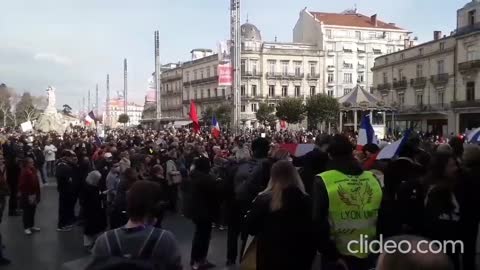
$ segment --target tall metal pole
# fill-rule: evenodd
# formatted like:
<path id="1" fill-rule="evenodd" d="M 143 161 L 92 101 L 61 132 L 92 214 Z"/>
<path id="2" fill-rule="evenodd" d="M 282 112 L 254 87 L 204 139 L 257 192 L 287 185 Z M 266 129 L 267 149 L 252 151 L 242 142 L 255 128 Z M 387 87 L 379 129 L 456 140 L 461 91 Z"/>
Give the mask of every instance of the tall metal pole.
<path id="1" fill-rule="evenodd" d="M 96 97 L 95 104 L 95 114 L 98 118 L 99 108 L 99 95 L 98 84 L 96 84 L 96 95 L 95 99 Z"/>
<path id="2" fill-rule="evenodd" d="M 106 111 L 105 124 L 106 126 L 110 126 L 110 95 L 109 78 L 109 74 L 107 74 L 106 81 Z"/>
<path id="3" fill-rule="evenodd" d="M 88 105 L 87 110 L 88 108 L 87 114 L 90 112 L 91 108 L 91 100 L 90 96 L 91 98 L 90 91 L 89 89 L 88 91 L 88 103 L 87 107 Z"/>
<path id="4" fill-rule="evenodd" d="M 81 112 L 84 113 L 85 113 L 85 107 L 86 109 L 85 104 L 85 96 L 83 96 L 82 99 L 82 103 Z"/>
<path id="5" fill-rule="evenodd" d="M 155 67 L 155 92 L 156 112 L 156 120 L 160 120 L 162 115 L 161 112 L 161 68 L 160 64 L 159 43 L 159 32 L 158 30 L 154 32 L 154 45 L 155 49 L 154 53 Z"/>
<path id="6" fill-rule="evenodd" d="M 234 81 L 232 87 L 232 93 L 234 101 L 234 119 L 233 123 L 235 132 L 238 133 L 239 129 L 240 114 L 241 96 L 240 98 L 241 76 L 240 68 L 241 56 L 241 45 L 240 22 L 240 0 L 231 0 L 231 34 L 233 62 L 233 69 Z"/>
<path id="7" fill-rule="evenodd" d="M 128 98 L 128 91 L 127 74 L 127 60 L 125 57 L 124 62 L 124 114 L 127 114 Z"/>

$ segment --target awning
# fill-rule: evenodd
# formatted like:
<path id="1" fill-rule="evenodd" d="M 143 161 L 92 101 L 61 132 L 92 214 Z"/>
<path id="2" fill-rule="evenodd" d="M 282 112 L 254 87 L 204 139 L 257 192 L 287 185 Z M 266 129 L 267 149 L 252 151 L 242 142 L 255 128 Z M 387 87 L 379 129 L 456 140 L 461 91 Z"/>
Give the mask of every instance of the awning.
<path id="1" fill-rule="evenodd" d="M 173 124 L 174 127 L 177 128 L 183 127 L 188 125 L 192 123 L 192 121 L 175 121 Z"/>

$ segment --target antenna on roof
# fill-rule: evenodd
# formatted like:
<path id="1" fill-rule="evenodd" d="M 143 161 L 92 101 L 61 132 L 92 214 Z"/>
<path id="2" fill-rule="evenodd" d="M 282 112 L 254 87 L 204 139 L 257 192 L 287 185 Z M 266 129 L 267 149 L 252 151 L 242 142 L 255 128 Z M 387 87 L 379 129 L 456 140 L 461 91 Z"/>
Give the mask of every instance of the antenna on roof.
<path id="1" fill-rule="evenodd" d="M 277 42 L 277 36 L 275 36 L 275 42 Z"/>
<path id="2" fill-rule="evenodd" d="M 247 12 L 246 17 L 246 23 L 249 23 L 249 15 Z"/>

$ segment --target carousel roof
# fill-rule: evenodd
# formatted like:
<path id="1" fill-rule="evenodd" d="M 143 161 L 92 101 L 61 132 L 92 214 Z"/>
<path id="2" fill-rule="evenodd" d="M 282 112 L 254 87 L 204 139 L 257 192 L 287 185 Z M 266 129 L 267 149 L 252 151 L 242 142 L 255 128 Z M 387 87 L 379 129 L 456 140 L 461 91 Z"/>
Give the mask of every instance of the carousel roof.
<path id="1" fill-rule="evenodd" d="M 359 84 L 351 91 L 343 96 L 337 99 L 343 110 L 362 109 L 385 109 L 385 105 L 383 101 L 379 98 L 365 90 Z"/>

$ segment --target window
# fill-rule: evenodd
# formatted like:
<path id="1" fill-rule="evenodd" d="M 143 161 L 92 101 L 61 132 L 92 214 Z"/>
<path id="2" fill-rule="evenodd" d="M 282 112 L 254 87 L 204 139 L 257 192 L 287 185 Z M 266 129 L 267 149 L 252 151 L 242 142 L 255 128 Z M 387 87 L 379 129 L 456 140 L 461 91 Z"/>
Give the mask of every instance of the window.
<path id="1" fill-rule="evenodd" d="M 288 93 L 288 87 L 286 86 L 282 86 L 282 97 L 286 97 Z"/>
<path id="2" fill-rule="evenodd" d="M 352 73 L 344 73 L 344 83 L 352 83 Z"/>
<path id="3" fill-rule="evenodd" d="M 423 105 L 423 93 L 420 93 L 420 92 L 416 94 L 416 104 L 420 106 Z"/>
<path id="4" fill-rule="evenodd" d="M 470 61 L 479 60 L 480 58 L 480 54 L 477 48 L 478 47 L 474 45 L 472 46 L 467 47 L 467 60 Z"/>
<path id="5" fill-rule="evenodd" d="M 475 20 L 476 14 L 476 10 L 471 10 L 473 11 L 469 11 L 468 14 L 468 22 L 470 26 L 471 26 L 475 25 L 476 19 Z"/>
<path id="6" fill-rule="evenodd" d="M 257 104 L 256 103 L 252 103 L 251 106 L 252 113 L 253 112 L 257 112 Z"/>
<path id="7" fill-rule="evenodd" d="M 445 42 L 440 42 L 439 44 L 439 48 L 442 52 L 445 48 Z"/>
<path id="8" fill-rule="evenodd" d="M 334 92 L 333 89 L 328 89 L 327 94 L 329 95 L 327 96 L 333 97 L 334 96 Z"/>
<path id="9" fill-rule="evenodd" d="M 288 74 L 289 61 L 283 61 L 281 62 L 282 68 L 282 74 L 283 76 L 287 76 Z"/>
<path id="10" fill-rule="evenodd" d="M 188 71 L 184 74 L 186 74 L 186 81 L 189 82 L 190 80 L 190 72 Z"/>
<path id="11" fill-rule="evenodd" d="M 356 39 L 357 39 L 361 40 L 362 38 L 361 31 L 355 31 L 355 35 Z"/>
<path id="12" fill-rule="evenodd" d="M 241 73 L 244 74 L 245 74 L 246 70 L 246 61 L 247 60 L 243 59 L 241 61 Z"/>
<path id="13" fill-rule="evenodd" d="M 466 100 L 469 101 L 474 101 L 475 99 L 475 82 L 467 82 L 466 89 Z"/>
<path id="14" fill-rule="evenodd" d="M 200 78 L 203 79 L 204 77 L 204 73 L 203 68 L 200 72 Z"/>
<path id="15" fill-rule="evenodd" d="M 210 74 L 211 70 L 210 68 L 207 68 L 207 75 L 206 73 L 207 78 L 210 78 L 211 76 L 211 72 Z"/>
<path id="16" fill-rule="evenodd" d="M 328 83 L 330 83 L 334 82 L 334 74 L 332 73 L 328 73 Z"/>
<path id="17" fill-rule="evenodd" d="M 317 63 L 315 62 L 311 62 L 309 63 L 310 65 L 310 75 L 315 75 L 316 73 L 316 69 Z"/>
<path id="18" fill-rule="evenodd" d="M 404 93 L 399 93 L 398 96 L 398 102 L 400 106 L 403 106 L 405 103 L 405 97 Z"/>
<path id="19" fill-rule="evenodd" d="M 296 61 L 294 62 L 295 70 L 295 76 L 301 76 L 301 70 L 302 62 L 298 61 Z"/>
<path id="20" fill-rule="evenodd" d="M 245 89 L 245 85 L 242 85 L 241 88 L 241 96 L 245 96 L 246 92 Z"/>
<path id="21" fill-rule="evenodd" d="M 345 88 L 344 91 L 344 95 L 346 95 L 352 91 L 352 88 Z"/>
<path id="22" fill-rule="evenodd" d="M 268 68 L 269 66 L 268 72 L 272 74 L 274 74 L 276 71 L 276 61 L 274 60 L 269 60 L 268 63 Z"/>
<path id="23" fill-rule="evenodd" d="M 384 84 L 388 83 L 388 79 L 387 74 L 386 72 L 383 72 L 383 82 Z"/>
<path id="24" fill-rule="evenodd" d="M 197 80 L 197 70 L 194 70 L 194 80 Z"/>
<path id="25" fill-rule="evenodd" d="M 399 69 L 398 72 L 398 78 L 399 80 L 403 80 L 404 76 L 403 71 L 403 69 Z"/>
<path id="26" fill-rule="evenodd" d="M 416 70 L 416 74 L 417 78 L 423 77 L 423 65 L 421 64 L 417 64 Z"/>
<path id="27" fill-rule="evenodd" d="M 385 57 L 385 64 L 388 64 L 389 62 L 389 58 L 387 57 Z"/>
<path id="28" fill-rule="evenodd" d="M 444 60 L 439 60 L 437 63 L 437 74 L 443 74 L 444 72 Z"/>
<path id="29" fill-rule="evenodd" d="M 241 105 L 241 112 L 245 112 L 246 110 L 246 106 L 245 105 Z"/>
<path id="30" fill-rule="evenodd" d="M 273 85 L 269 85 L 269 95 L 270 97 L 274 97 L 275 95 L 275 86 Z"/>
<path id="31" fill-rule="evenodd" d="M 258 61 L 256 60 L 252 60 L 250 61 L 251 63 L 251 68 L 252 68 L 251 70 L 253 75 L 256 75 L 257 73 L 257 65 Z"/>
<path id="32" fill-rule="evenodd" d="M 216 66 L 212 66 L 212 68 L 214 76 L 217 76 L 217 67 Z"/>
<path id="33" fill-rule="evenodd" d="M 222 96 L 226 96 L 226 93 L 225 90 L 226 92 L 225 88 L 222 88 Z"/>
<path id="34" fill-rule="evenodd" d="M 216 88 L 215 87 L 214 92 L 215 97 L 218 97 L 218 89 Z"/>
<path id="35" fill-rule="evenodd" d="M 316 87 L 314 86 L 310 86 L 310 96 L 312 96 L 316 95 Z"/>
<path id="36" fill-rule="evenodd" d="M 211 96 L 211 90 L 209 89 L 207 89 L 207 97 L 210 98 Z"/>
<path id="37" fill-rule="evenodd" d="M 400 56 L 400 60 L 404 60 L 404 53 L 401 53 Z"/>
<path id="38" fill-rule="evenodd" d="M 295 97 L 300 97 L 301 93 L 300 88 L 300 86 L 295 86 Z"/>
<path id="39" fill-rule="evenodd" d="M 255 97 L 256 95 L 257 97 L 257 86 L 256 85 L 252 85 L 251 88 L 251 95 Z"/>
<path id="40" fill-rule="evenodd" d="M 419 55 L 423 55 L 424 49 L 423 48 L 419 48 Z"/>
<path id="41" fill-rule="evenodd" d="M 359 74 L 358 76 L 358 80 L 356 81 L 360 82 L 364 82 L 364 74 Z"/>
<path id="42" fill-rule="evenodd" d="M 442 105 L 443 108 L 444 102 L 444 93 L 445 92 L 441 91 L 439 92 L 438 93 L 437 99 L 437 103 Z"/>
<path id="43" fill-rule="evenodd" d="M 326 35 L 328 38 L 332 38 L 332 30 L 331 29 L 327 29 L 326 31 Z"/>

